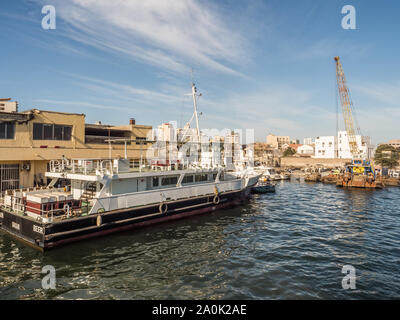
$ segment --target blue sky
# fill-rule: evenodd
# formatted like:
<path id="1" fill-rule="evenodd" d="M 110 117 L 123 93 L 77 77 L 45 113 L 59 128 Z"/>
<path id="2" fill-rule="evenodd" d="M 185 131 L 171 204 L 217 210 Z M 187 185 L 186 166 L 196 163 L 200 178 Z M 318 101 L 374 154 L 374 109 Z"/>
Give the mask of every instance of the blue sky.
<path id="1" fill-rule="evenodd" d="M 20 1 L 2 0 L 0 6 L 0 56 L 2 75 L 0 79 L 0 96 L 13 98 L 19 101 L 21 109 L 35 108 L 87 114 L 87 122 L 100 121 L 111 124 L 127 123 L 132 116 L 141 124 L 157 125 L 163 122 L 177 121 L 180 125 L 191 118 L 192 108 L 190 97 L 183 96 L 190 91 L 192 67 L 197 86 L 203 95 L 199 100 L 201 128 L 255 129 L 255 140 L 264 141 L 268 132 L 300 139 L 311 136 L 334 135 L 336 128 L 335 67 L 333 56 L 340 55 L 356 110 L 362 133 L 371 137 L 377 143 L 400 137 L 399 123 L 400 115 L 400 66 L 399 59 L 400 3 L 396 1 L 275 0 L 221 1 L 193 0 L 184 1 L 148 0 L 117 1 L 99 0 L 26 0 Z M 57 30 L 44 30 L 41 26 L 43 5 L 51 4 L 57 9 Z M 352 5 L 356 8 L 357 30 L 344 30 L 341 26 L 341 10 L 344 5 Z"/>

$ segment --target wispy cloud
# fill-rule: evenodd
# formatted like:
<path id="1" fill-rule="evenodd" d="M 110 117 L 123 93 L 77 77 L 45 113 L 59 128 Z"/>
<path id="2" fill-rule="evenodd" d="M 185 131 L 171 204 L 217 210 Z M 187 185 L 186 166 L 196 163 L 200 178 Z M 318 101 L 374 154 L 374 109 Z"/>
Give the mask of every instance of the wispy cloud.
<path id="1" fill-rule="evenodd" d="M 293 54 L 293 47 L 288 44 L 282 43 L 283 50 L 293 61 L 314 59 L 317 58 L 321 58 L 325 59 L 328 57 L 333 57 L 339 54 L 343 55 L 344 54 L 351 56 L 362 56 L 367 54 L 371 50 L 371 46 L 363 44 L 364 45 L 355 44 L 347 40 L 327 38 L 316 40 L 310 43 L 297 43 L 296 54 Z"/>
<path id="2" fill-rule="evenodd" d="M 107 111 L 107 114 L 112 114 L 112 110 L 117 112 L 113 115 L 117 118 L 119 114 L 142 114 L 145 109 L 147 115 L 151 118 L 161 117 L 167 121 L 173 119 L 182 110 L 179 108 L 182 104 L 186 92 L 184 88 L 169 86 L 170 89 L 175 89 L 171 92 L 164 92 L 156 87 L 153 91 L 142 87 L 136 87 L 124 83 L 107 80 L 98 79 L 73 73 L 60 72 L 66 79 L 70 79 L 72 85 L 85 89 L 85 95 L 79 100 L 74 100 L 60 99 L 56 96 L 45 99 L 37 99 L 34 101 L 46 107 L 50 107 L 59 106 L 65 109 L 77 109 L 81 112 L 90 113 L 88 109 L 95 109 Z M 154 125 L 158 124 L 155 121 Z"/>
<path id="3" fill-rule="evenodd" d="M 355 85 L 353 86 L 354 90 L 360 92 L 360 94 L 365 95 L 374 100 L 388 107 L 396 106 L 400 108 L 400 82 L 396 82 L 394 83 L 374 83 Z"/>
<path id="4" fill-rule="evenodd" d="M 268 132 L 300 138 L 308 135 L 312 136 L 317 132 L 329 134 L 334 134 L 335 126 L 335 116 L 333 112 L 323 106 L 318 106 L 313 103 L 314 96 L 313 92 L 286 85 L 265 83 L 260 85 L 253 91 L 244 92 L 241 94 L 232 94 L 223 100 L 219 100 L 211 101 L 206 98 L 198 104 L 200 109 L 205 111 L 205 119 L 209 125 L 214 125 L 218 127 L 225 125 L 229 122 L 229 127 L 233 127 L 239 129 L 254 129 L 258 140 L 263 141 Z M 312 126 L 307 125 L 311 121 L 315 124 Z"/>
<path id="5" fill-rule="evenodd" d="M 101 49 L 120 53 L 139 61 L 169 70 L 180 72 L 188 72 L 188 65 L 202 65 L 221 72 L 239 75 L 235 67 L 246 59 L 246 40 L 239 32 L 235 32 L 235 26 L 227 23 L 227 19 L 222 16 L 214 6 L 195 0 L 180 1 L 154 0 L 109 1 L 105 0 L 78 0 L 66 1 L 56 0 L 51 3 L 56 7 L 58 16 L 70 26 L 70 31 L 65 34 L 75 41 Z"/>
<path id="6" fill-rule="evenodd" d="M 65 101 L 46 99 L 37 99 L 36 102 L 39 102 L 43 104 L 52 105 L 58 105 L 70 107 L 78 107 L 82 112 L 82 109 L 87 108 L 91 108 L 103 110 L 114 110 L 130 112 L 131 111 L 129 108 L 125 108 L 117 106 L 105 105 L 94 103 L 90 103 L 83 101 Z"/>
<path id="7" fill-rule="evenodd" d="M 64 75 L 77 80 L 75 84 L 91 91 L 92 93 L 99 94 L 103 97 L 107 96 L 110 98 L 114 97 L 116 101 L 124 100 L 131 101 L 138 101 L 141 103 L 153 103 L 157 102 L 165 104 L 176 103 L 182 100 L 183 94 L 168 94 L 155 90 L 150 90 L 148 89 L 135 87 L 131 85 L 105 80 L 69 73 L 63 73 Z"/>

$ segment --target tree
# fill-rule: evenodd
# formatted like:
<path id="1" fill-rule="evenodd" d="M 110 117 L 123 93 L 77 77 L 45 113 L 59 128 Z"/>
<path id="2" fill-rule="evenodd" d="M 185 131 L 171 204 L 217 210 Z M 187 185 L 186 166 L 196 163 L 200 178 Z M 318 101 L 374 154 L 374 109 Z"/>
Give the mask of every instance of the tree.
<path id="1" fill-rule="evenodd" d="M 290 147 L 289 147 L 284 151 L 283 156 L 285 157 L 289 157 L 294 155 L 295 153 L 296 155 L 296 150 Z"/>
<path id="2" fill-rule="evenodd" d="M 380 145 L 377 149 L 375 153 L 375 158 L 374 156 L 375 163 L 380 165 L 383 167 L 391 169 L 399 165 L 400 153 L 397 149 L 392 146 L 383 144 L 385 145 Z"/>

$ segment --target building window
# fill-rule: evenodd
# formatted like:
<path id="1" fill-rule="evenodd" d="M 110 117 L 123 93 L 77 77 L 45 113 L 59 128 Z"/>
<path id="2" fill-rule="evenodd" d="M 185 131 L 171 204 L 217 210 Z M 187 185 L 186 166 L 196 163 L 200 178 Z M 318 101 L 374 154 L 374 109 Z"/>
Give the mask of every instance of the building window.
<path id="1" fill-rule="evenodd" d="M 72 126 L 60 125 L 50 124 L 34 123 L 33 126 L 33 140 L 54 140 L 67 141 L 71 140 Z"/>
<path id="2" fill-rule="evenodd" d="M 136 145 L 146 144 L 146 137 L 136 137 Z"/>
<path id="3" fill-rule="evenodd" d="M 3 122 L 1 123 L 0 124 L 0 139 L 14 139 L 15 135 L 15 123 L 11 122 Z"/>
<path id="4" fill-rule="evenodd" d="M 16 189 L 20 187 L 19 182 L 19 165 L 17 164 L 0 164 L 0 193 L 11 189 Z"/>

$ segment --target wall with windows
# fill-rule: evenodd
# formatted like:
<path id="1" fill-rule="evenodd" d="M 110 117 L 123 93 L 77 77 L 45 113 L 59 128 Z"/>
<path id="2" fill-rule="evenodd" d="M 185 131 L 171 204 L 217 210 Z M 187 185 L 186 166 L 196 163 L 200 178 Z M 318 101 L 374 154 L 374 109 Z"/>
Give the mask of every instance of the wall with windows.
<path id="1" fill-rule="evenodd" d="M 59 159 L 63 156 L 70 158 L 108 158 L 110 153 L 108 144 L 85 143 L 85 115 L 36 110 L 32 110 L 33 116 L 30 121 L 19 123 L 17 121 L 14 125 L 1 123 L 0 130 L 0 161 L 25 160 L 46 160 Z M 113 126 L 112 129 L 127 130 L 127 138 L 140 141 L 129 144 L 127 151 L 128 158 L 137 160 L 141 158 L 145 159 L 147 150 L 151 144 L 146 142 L 147 138 L 151 132 L 152 126 L 136 125 L 124 125 L 122 126 Z M 116 158 L 125 156 L 125 151 L 124 144 L 115 144 L 113 143 L 111 147 L 111 157 Z"/>
<path id="2" fill-rule="evenodd" d="M 0 122 L 0 140 L 13 140 L 15 137 L 15 129 L 16 125 L 15 122 Z"/>
<path id="3" fill-rule="evenodd" d="M 331 159 L 335 158 L 335 152 L 336 148 L 335 143 L 335 137 L 333 136 L 326 136 L 322 137 L 317 137 L 315 140 L 315 158 L 322 158 Z"/>
<path id="4" fill-rule="evenodd" d="M 47 182 L 44 176 L 49 160 L 58 159 L 64 156 L 68 158 L 108 158 L 110 154 L 112 158 L 125 157 L 125 144 L 111 144 L 111 153 L 108 144 L 99 144 L 85 143 L 85 115 L 68 113 L 37 110 L 32 110 L 21 113 L 32 114 L 29 121 L 0 121 L 0 164 L 16 164 L 20 165 L 19 186 L 24 187 L 33 187 L 35 183 Z M 147 149 L 152 145 L 147 139 L 152 130 L 151 126 L 131 124 L 111 127 L 117 130 L 125 130 L 128 138 L 141 141 L 130 143 L 127 148 L 127 157 L 133 161 L 146 160 Z M 29 170 L 22 169 L 25 164 L 29 164 Z"/>
<path id="5" fill-rule="evenodd" d="M 349 138 L 346 131 L 339 131 L 338 134 L 338 157 L 346 159 L 347 158 L 352 158 L 352 154 L 350 150 L 349 139 Z M 365 158 L 369 158 L 373 157 L 373 148 L 372 146 L 370 137 L 358 135 L 355 136 L 355 137 L 358 149 L 363 157 Z"/>
<path id="6" fill-rule="evenodd" d="M 0 140 L 0 148 L 13 148 L 10 152 L 10 160 L 15 159 L 32 160 L 32 156 L 37 160 L 42 160 L 37 154 L 36 148 L 75 148 L 84 146 L 84 130 L 85 116 L 82 114 L 73 114 L 34 110 L 32 112 L 33 116 L 31 120 L 26 122 L 14 122 L 14 129 L 8 129 L 8 133 L 15 134 L 10 138 Z M 5 135 L 1 132 L 4 128 L 4 122 L 0 129 L 0 137 Z M 21 155 L 18 151 L 24 149 Z M 14 158 L 14 153 L 19 156 Z"/>

